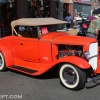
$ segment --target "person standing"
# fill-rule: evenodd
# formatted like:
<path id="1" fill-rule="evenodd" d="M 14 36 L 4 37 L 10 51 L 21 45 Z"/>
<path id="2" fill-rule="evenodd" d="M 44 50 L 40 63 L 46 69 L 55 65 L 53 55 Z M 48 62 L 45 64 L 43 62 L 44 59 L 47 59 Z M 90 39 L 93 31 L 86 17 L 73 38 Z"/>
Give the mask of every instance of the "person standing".
<path id="1" fill-rule="evenodd" d="M 88 37 L 97 38 L 98 40 L 98 37 L 100 29 L 100 13 L 98 16 L 98 19 L 96 19 L 92 20 L 89 26 L 88 31 L 86 35 Z"/>
<path id="2" fill-rule="evenodd" d="M 71 26 L 72 20 L 72 16 L 69 14 L 71 13 L 67 13 L 67 15 L 65 19 L 67 22 L 67 28 L 69 29 Z"/>

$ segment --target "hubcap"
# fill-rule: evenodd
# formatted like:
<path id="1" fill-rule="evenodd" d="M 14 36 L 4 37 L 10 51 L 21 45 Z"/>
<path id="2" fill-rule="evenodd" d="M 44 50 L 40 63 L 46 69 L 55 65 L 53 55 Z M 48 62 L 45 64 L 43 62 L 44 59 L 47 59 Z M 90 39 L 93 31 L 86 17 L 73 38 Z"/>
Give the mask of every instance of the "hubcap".
<path id="1" fill-rule="evenodd" d="M 76 80 L 76 75 L 75 71 L 71 68 L 65 68 L 63 71 L 63 78 L 67 84 L 71 85 L 75 84 Z"/>

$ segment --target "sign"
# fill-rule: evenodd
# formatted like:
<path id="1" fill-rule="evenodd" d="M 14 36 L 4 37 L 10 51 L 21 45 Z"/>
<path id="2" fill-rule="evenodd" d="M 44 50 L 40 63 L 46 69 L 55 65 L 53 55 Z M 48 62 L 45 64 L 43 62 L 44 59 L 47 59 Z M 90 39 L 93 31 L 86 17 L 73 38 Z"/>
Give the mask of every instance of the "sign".
<path id="1" fill-rule="evenodd" d="M 42 29 L 41 27 L 42 34 L 44 34 L 48 33 L 48 31 L 47 27 L 43 27 Z"/>
<path id="2" fill-rule="evenodd" d="M 1 3 L 6 3 L 6 0 L 0 0 Z"/>

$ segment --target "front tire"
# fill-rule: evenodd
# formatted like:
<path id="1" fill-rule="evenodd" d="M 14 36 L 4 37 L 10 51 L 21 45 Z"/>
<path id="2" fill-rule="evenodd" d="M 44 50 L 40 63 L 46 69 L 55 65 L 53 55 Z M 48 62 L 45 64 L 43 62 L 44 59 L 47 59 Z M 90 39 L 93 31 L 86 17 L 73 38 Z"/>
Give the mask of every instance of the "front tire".
<path id="1" fill-rule="evenodd" d="M 0 71 L 5 71 L 6 70 L 6 66 L 4 57 L 2 53 L 0 51 Z"/>
<path id="2" fill-rule="evenodd" d="M 74 90 L 78 90 L 84 86 L 86 82 L 86 73 L 82 70 L 71 64 L 63 64 L 60 68 L 59 74 L 60 78 L 61 81 L 63 85 L 69 89 Z"/>

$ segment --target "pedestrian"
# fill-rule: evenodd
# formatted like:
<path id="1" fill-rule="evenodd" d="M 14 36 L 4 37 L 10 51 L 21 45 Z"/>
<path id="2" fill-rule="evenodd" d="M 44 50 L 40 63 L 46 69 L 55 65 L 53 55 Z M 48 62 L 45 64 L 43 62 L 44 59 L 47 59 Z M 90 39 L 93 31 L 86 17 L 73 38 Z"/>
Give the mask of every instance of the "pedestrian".
<path id="1" fill-rule="evenodd" d="M 67 21 L 67 26 L 65 26 L 69 29 L 71 27 L 72 19 L 72 15 L 71 17 L 70 13 L 67 13 L 65 20 Z"/>
<path id="2" fill-rule="evenodd" d="M 87 37 L 98 38 L 98 36 L 100 28 L 100 13 L 98 16 L 98 19 L 96 19 L 92 20 L 90 24 L 86 35 Z"/>

